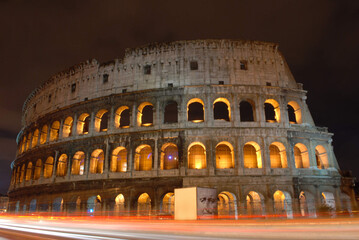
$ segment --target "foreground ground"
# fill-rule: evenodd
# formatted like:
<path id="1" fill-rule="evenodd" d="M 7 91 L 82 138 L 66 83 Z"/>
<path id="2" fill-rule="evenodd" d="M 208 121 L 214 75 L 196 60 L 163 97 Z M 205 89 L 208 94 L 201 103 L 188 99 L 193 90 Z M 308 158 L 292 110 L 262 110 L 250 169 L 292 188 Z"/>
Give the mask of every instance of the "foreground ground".
<path id="1" fill-rule="evenodd" d="M 162 220 L 108 218 L 102 217 L 52 217 L 20 216 L 16 217 L 8 216 L 4 216 L 0 218 L 0 240 L 9 239 L 13 240 L 22 239 L 102 239 L 106 240 L 123 239 L 191 239 L 195 240 L 200 239 L 327 239 L 359 239 L 359 217 L 326 218 L 314 219 L 296 219 L 292 220 L 282 219 L 252 219 L 230 220 L 210 220 L 188 221 Z"/>

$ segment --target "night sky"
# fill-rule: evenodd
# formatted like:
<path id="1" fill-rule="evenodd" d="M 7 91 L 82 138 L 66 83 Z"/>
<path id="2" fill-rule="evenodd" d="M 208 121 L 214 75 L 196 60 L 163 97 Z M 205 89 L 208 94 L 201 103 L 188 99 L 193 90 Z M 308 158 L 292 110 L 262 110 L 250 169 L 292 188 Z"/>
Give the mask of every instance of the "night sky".
<path id="1" fill-rule="evenodd" d="M 130 48 L 153 42 L 214 38 L 219 39 L 224 38 L 266 41 L 279 43 L 279 48 L 285 57 L 297 82 L 303 83 L 308 93 L 307 103 L 317 126 L 326 126 L 334 135 L 334 149 L 337 159 L 342 170 L 351 170 L 358 179 L 359 177 L 359 107 L 359 1 L 292 1 L 288 0 L 276 1 L 238 1 L 211 1 L 207 0 L 153 1 L 149 0 L 137 1 L 30 1 L 14 1 L 0 0 L 0 146 L 0 193 L 6 194 L 10 180 L 10 163 L 14 160 L 16 148 L 15 138 L 21 127 L 21 109 L 26 98 L 36 87 L 56 73 L 85 60 L 94 58 L 101 62 L 123 57 L 125 48 Z"/>

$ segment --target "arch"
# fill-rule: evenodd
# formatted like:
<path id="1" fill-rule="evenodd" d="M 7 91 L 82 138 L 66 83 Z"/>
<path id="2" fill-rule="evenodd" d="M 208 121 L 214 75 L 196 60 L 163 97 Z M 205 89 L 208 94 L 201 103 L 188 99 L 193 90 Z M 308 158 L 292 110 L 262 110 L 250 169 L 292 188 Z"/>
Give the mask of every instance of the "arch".
<path id="1" fill-rule="evenodd" d="M 57 198 L 55 198 L 52 205 L 52 212 L 61 212 L 63 211 L 63 207 L 64 203 L 63 198 L 59 197 Z"/>
<path id="2" fill-rule="evenodd" d="M 314 197 L 311 193 L 307 192 L 301 191 L 299 195 L 299 202 L 300 212 L 301 216 L 305 217 L 309 216 L 310 217 L 316 217 L 315 201 Z"/>
<path id="3" fill-rule="evenodd" d="M 39 136 L 39 129 L 36 129 L 33 134 L 31 147 L 34 148 L 36 145 L 37 147 Z"/>
<path id="4" fill-rule="evenodd" d="M 309 156 L 307 148 L 304 144 L 300 143 L 297 143 L 294 147 L 293 152 L 294 150 L 294 154 L 295 164 L 296 168 L 309 168 L 310 166 Z"/>
<path id="5" fill-rule="evenodd" d="M 175 197 L 173 192 L 167 192 L 162 199 L 161 204 L 161 212 L 164 214 L 173 215 L 174 213 L 174 201 Z"/>
<path id="6" fill-rule="evenodd" d="M 231 119 L 231 110 L 229 101 L 225 98 L 217 98 L 213 103 L 214 119 L 217 120 L 221 120 L 230 121 Z"/>
<path id="7" fill-rule="evenodd" d="M 20 153 L 23 153 L 25 151 L 26 143 L 26 135 L 24 135 L 21 142 L 20 143 L 20 148 L 19 146 L 20 150 Z"/>
<path id="8" fill-rule="evenodd" d="M 51 126 L 50 132 L 50 136 L 49 141 L 54 141 L 58 140 L 59 135 L 60 123 L 59 121 L 54 121 Z"/>
<path id="9" fill-rule="evenodd" d="M 95 118 L 94 127 L 96 132 L 106 132 L 108 128 L 108 118 L 109 120 L 108 113 L 109 115 L 108 110 L 104 109 L 100 109 L 95 116 Z"/>
<path id="10" fill-rule="evenodd" d="M 283 216 L 283 215 L 287 217 L 287 218 L 291 218 L 293 217 L 292 206 L 292 202 L 290 194 L 287 192 L 278 190 L 273 194 L 274 206 L 274 212 L 279 215 Z"/>
<path id="11" fill-rule="evenodd" d="M 34 171 L 34 175 L 33 179 L 36 180 L 38 180 L 39 179 L 41 175 L 42 165 L 42 160 L 40 159 L 39 158 L 36 162 L 35 168 Z"/>
<path id="12" fill-rule="evenodd" d="M 16 178 L 16 183 L 19 183 L 20 181 L 21 170 L 20 166 L 17 167 Z"/>
<path id="13" fill-rule="evenodd" d="M 317 145 L 315 148 L 316 159 L 317 163 L 317 167 L 320 169 L 327 169 L 329 167 L 328 156 L 325 148 L 321 145 Z"/>
<path id="14" fill-rule="evenodd" d="M 40 139 L 40 144 L 42 144 L 46 143 L 47 139 L 48 126 L 46 125 L 44 125 L 41 130 Z"/>
<path id="15" fill-rule="evenodd" d="M 31 140 L 32 135 L 30 132 L 27 136 L 26 141 L 26 150 L 29 150 L 31 146 L 30 142 Z"/>
<path id="16" fill-rule="evenodd" d="M 251 191 L 247 194 L 246 198 L 247 210 L 247 214 L 251 215 L 260 216 L 264 215 L 264 211 L 265 207 L 264 202 L 264 196 L 259 193 L 255 191 Z"/>
<path id="17" fill-rule="evenodd" d="M 93 151 L 91 155 L 90 166 L 90 173 L 95 174 L 102 174 L 103 172 L 104 157 L 104 153 L 102 149 L 97 149 Z"/>
<path id="18" fill-rule="evenodd" d="M 164 116 L 164 123 L 177 123 L 178 121 L 178 106 L 177 102 L 173 101 L 169 101 L 166 105 L 165 107 Z"/>
<path id="19" fill-rule="evenodd" d="M 123 194 L 118 194 L 115 199 L 115 205 L 114 210 L 116 215 L 118 215 L 125 212 L 125 199 Z"/>
<path id="20" fill-rule="evenodd" d="M 29 162 L 26 169 L 25 181 L 27 181 L 31 180 L 32 174 L 32 170 L 33 166 L 32 162 Z"/>
<path id="21" fill-rule="evenodd" d="M 282 143 L 278 142 L 274 142 L 269 146 L 270 160 L 271 164 L 271 168 L 287 168 L 287 157 L 285 147 Z"/>
<path id="22" fill-rule="evenodd" d="M 86 113 L 82 113 L 79 117 L 77 123 L 77 133 L 80 135 L 84 134 L 88 134 L 89 130 L 90 118 L 90 114 Z"/>
<path id="23" fill-rule="evenodd" d="M 61 154 L 58 160 L 56 172 L 56 176 L 65 176 L 67 171 L 67 158 L 68 158 L 66 154 L 62 154 L 62 156 Z"/>
<path id="24" fill-rule="evenodd" d="M 130 125 L 130 111 L 128 106 L 121 106 L 116 110 L 115 119 L 115 127 L 118 128 L 128 128 Z"/>
<path id="25" fill-rule="evenodd" d="M 20 176 L 20 181 L 18 182 L 22 183 L 24 179 L 25 171 L 25 165 L 24 163 L 21 167 Z"/>
<path id="26" fill-rule="evenodd" d="M 336 208 L 336 203 L 335 198 L 333 193 L 329 192 L 322 192 L 321 195 L 321 208 L 320 210 L 324 212 L 328 212 L 331 213 L 335 212 Z"/>
<path id="27" fill-rule="evenodd" d="M 50 178 L 52 176 L 53 170 L 54 158 L 50 156 L 50 157 L 47 158 L 44 165 L 44 178 Z"/>
<path id="28" fill-rule="evenodd" d="M 199 122 L 203 122 L 205 119 L 205 114 L 204 103 L 201 99 L 197 98 L 192 98 L 194 99 L 189 100 L 187 104 L 187 117 L 188 121 L 191 121 L 196 123 Z"/>
<path id="29" fill-rule="evenodd" d="M 161 148 L 160 167 L 161 170 L 177 169 L 178 167 L 178 148 L 176 144 L 172 143 L 165 143 Z"/>
<path id="30" fill-rule="evenodd" d="M 65 120 L 63 125 L 62 136 L 64 138 L 66 138 L 72 136 L 73 120 L 74 119 L 70 116 L 68 116 Z"/>
<path id="31" fill-rule="evenodd" d="M 29 210 L 30 214 L 32 212 L 36 212 L 37 210 L 37 201 L 36 199 L 32 199 L 29 206 Z M 24 212 L 26 209 L 26 205 L 24 205 Z"/>
<path id="32" fill-rule="evenodd" d="M 153 104 L 149 102 L 144 102 L 140 104 L 138 108 L 137 120 L 138 126 L 152 126 L 153 124 Z"/>
<path id="33" fill-rule="evenodd" d="M 102 207 L 102 200 L 100 195 L 96 195 L 89 197 L 87 201 L 87 212 L 92 215 L 92 214 L 97 213 L 97 214 L 101 213 Z"/>
<path id="34" fill-rule="evenodd" d="M 280 109 L 279 105 L 277 101 L 273 99 L 267 99 L 264 104 L 265 116 L 266 122 L 270 122 L 272 123 L 276 122 L 280 122 Z"/>
<path id="35" fill-rule="evenodd" d="M 302 122 L 302 116 L 301 109 L 298 103 L 294 101 L 289 101 L 287 105 L 288 109 L 288 114 L 289 122 L 293 124 L 301 124 Z"/>
<path id="36" fill-rule="evenodd" d="M 151 200 L 150 196 L 146 193 L 143 193 L 138 197 L 137 202 L 137 214 L 140 216 L 146 216 L 151 215 Z"/>
<path id="37" fill-rule="evenodd" d="M 243 122 L 251 122 L 255 121 L 254 116 L 254 106 L 255 106 L 253 101 L 248 100 L 248 101 L 243 100 L 243 101 L 240 102 L 240 121 Z"/>
<path id="38" fill-rule="evenodd" d="M 227 191 L 222 191 L 222 192 L 218 194 L 218 206 L 217 204 L 218 212 L 218 216 L 234 218 L 237 219 L 238 215 L 237 204 L 237 199 L 235 195 L 235 194 L 232 193 Z"/>
<path id="39" fill-rule="evenodd" d="M 244 168 L 262 168 L 262 164 L 261 151 L 260 147 L 256 142 L 252 141 L 246 143 L 243 148 Z"/>
<path id="40" fill-rule="evenodd" d="M 72 175 L 82 175 L 84 174 L 85 160 L 85 153 L 81 151 L 77 151 L 74 155 L 72 159 L 72 163 L 71 172 Z"/>
<path id="41" fill-rule="evenodd" d="M 112 154 L 111 163 L 111 168 L 110 166 L 111 172 L 126 172 L 127 170 L 127 149 L 124 147 L 117 147 L 117 148 L 113 150 Z"/>
<path id="42" fill-rule="evenodd" d="M 216 159 L 216 168 L 221 169 L 230 168 L 234 168 L 234 154 L 233 147 L 230 143 L 226 142 L 222 142 L 218 143 L 215 149 Z"/>
<path id="43" fill-rule="evenodd" d="M 188 168 L 191 169 L 205 169 L 207 164 L 206 159 L 206 149 L 204 145 L 202 143 L 198 142 L 194 142 L 190 144 L 188 148 Z"/>
<path id="44" fill-rule="evenodd" d="M 150 146 L 145 144 L 143 144 L 136 148 L 135 161 L 135 165 L 134 167 L 136 171 L 147 171 L 152 170 L 152 150 Z"/>

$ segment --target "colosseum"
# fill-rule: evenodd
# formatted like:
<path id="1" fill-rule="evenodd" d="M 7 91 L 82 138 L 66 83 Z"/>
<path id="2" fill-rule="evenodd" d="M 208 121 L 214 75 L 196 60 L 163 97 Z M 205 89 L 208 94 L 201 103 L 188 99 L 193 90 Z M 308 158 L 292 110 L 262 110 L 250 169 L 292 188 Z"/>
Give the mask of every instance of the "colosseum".
<path id="1" fill-rule="evenodd" d="M 263 216 L 274 215 L 315 217 L 324 209 L 331 211 L 350 211 L 355 206 L 352 178 L 342 177 L 332 146 L 332 134 L 324 127 L 316 127 L 306 103 L 306 93 L 301 84 L 295 81 L 285 60 L 275 43 L 233 40 L 194 40 L 150 44 L 140 47 L 126 50 L 123 58 L 101 64 L 93 59 L 74 66 L 53 76 L 32 92 L 23 104 L 22 129 L 17 138 L 18 150 L 12 166 L 12 177 L 9 192 L 10 201 L 9 210 L 17 214 L 44 212 L 67 214 L 171 215 L 174 208 L 174 189 L 188 187 L 216 188 L 218 196 L 218 216 L 236 217 L 250 215 Z"/>

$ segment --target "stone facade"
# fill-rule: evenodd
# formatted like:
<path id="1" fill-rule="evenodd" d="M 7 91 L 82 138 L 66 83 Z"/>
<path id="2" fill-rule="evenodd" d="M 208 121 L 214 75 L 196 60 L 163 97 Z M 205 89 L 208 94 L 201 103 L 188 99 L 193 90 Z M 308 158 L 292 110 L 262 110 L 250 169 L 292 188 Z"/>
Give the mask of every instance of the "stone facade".
<path id="1" fill-rule="evenodd" d="M 23 128 L 18 137 L 18 153 L 12 166 L 13 172 L 9 193 L 11 211 L 93 212 L 100 213 L 111 211 L 115 214 L 170 214 L 173 209 L 173 193 L 175 188 L 198 186 L 216 188 L 219 194 L 218 213 L 222 216 L 281 214 L 290 217 L 297 216 L 316 216 L 320 209 L 352 210 L 354 202 L 352 179 L 341 177 L 332 146 L 332 134 L 325 128 L 316 127 L 306 104 L 306 93 L 301 84 L 296 83 L 277 44 L 261 42 L 228 40 L 199 40 L 147 45 L 126 51 L 124 58 L 101 64 L 94 59 L 75 66 L 52 77 L 33 92 L 25 101 L 22 120 Z"/>

